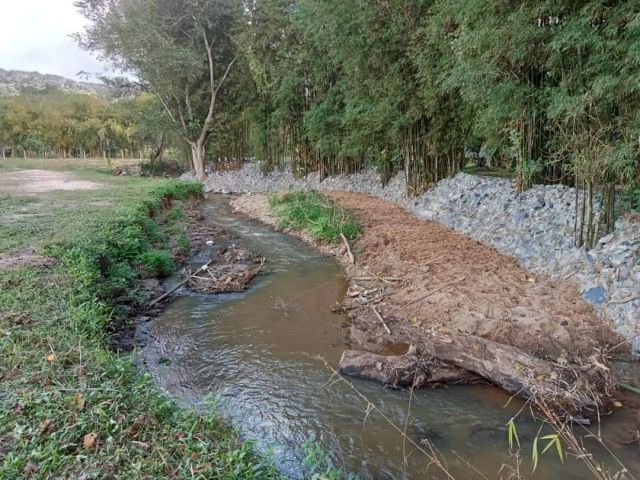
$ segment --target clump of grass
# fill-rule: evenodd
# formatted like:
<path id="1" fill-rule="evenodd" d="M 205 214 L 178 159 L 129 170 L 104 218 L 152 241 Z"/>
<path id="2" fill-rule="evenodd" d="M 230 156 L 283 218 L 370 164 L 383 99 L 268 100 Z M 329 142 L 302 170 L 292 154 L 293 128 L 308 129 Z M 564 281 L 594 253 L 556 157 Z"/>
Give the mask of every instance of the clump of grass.
<path id="1" fill-rule="evenodd" d="M 138 258 L 140 265 L 141 274 L 146 277 L 158 277 L 163 278 L 169 276 L 175 268 L 175 264 L 169 252 L 163 250 L 151 249 L 142 253 Z"/>
<path id="2" fill-rule="evenodd" d="M 316 240 L 333 243 L 339 242 L 341 233 L 348 239 L 354 239 L 360 232 L 360 226 L 350 211 L 340 206 L 330 198 L 316 191 L 300 191 L 290 192 L 280 196 L 270 196 L 269 201 L 270 207 L 278 217 L 280 227 L 306 231 L 313 236 Z"/>

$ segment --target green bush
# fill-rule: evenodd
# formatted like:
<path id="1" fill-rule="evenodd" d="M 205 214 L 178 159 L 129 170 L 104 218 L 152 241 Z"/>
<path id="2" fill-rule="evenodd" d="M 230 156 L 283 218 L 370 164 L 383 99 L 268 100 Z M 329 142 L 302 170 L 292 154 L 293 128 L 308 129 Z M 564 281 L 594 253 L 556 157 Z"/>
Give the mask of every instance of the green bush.
<path id="1" fill-rule="evenodd" d="M 360 226 L 351 212 L 339 206 L 327 196 L 313 190 L 311 191 L 298 191 L 287 193 L 281 196 L 271 196 L 268 203 L 278 217 L 280 227 L 307 231 L 317 240 L 329 242 L 340 242 L 340 233 L 349 239 L 355 238 L 360 233 Z"/>
<path id="2" fill-rule="evenodd" d="M 173 260 L 168 252 L 164 250 L 151 249 L 142 253 L 138 258 L 140 265 L 140 270 L 143 276 L 148 277 L 165 277 L 171 274 L 175 268 Z"/>
<path id="3" fill-rule="evenodd" d="M 183 209 L 177 206 L 168 211 L 167 214 L 167 219 L 173 221 L 181 220 L 184 216 Z"/>

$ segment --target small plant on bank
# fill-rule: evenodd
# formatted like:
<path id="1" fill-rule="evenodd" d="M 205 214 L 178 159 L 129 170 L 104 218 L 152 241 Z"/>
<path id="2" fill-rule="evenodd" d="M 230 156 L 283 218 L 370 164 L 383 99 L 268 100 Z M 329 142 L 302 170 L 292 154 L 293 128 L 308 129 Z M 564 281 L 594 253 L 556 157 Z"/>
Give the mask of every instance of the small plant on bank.
<path id="1" fill-rule="evenodd" d="M 182 208 L 178 206 L 176 206 L 169 210 L 167 214 L 167 219 L 173 221 L 180 220 L 185 217 Z"/>
<path id="2" fill-rule="evenodd" d="M 280 227 L 306 231 L 317 240 L 332 243 L 340 242 L 340 234 L 344 235 L 348 239 L 354 239 L 360 232 L 360 226 L 350 211 L 341 207 L 334 201 L 328 197 L 316 191 L 299 191 L 289 192 L 281 196 L 270 196 L 269 205 L 278 217 Z"/>
<path id="3" fill-rule="evenodd" d="M 169 253 L 164 250 L 151 249 L 142 253 L 139 258 L 141 272 L 143 276 L 150 277 L 159 277 L 163 278 L 169 276 L 175 268 L 175 264 Z"/>

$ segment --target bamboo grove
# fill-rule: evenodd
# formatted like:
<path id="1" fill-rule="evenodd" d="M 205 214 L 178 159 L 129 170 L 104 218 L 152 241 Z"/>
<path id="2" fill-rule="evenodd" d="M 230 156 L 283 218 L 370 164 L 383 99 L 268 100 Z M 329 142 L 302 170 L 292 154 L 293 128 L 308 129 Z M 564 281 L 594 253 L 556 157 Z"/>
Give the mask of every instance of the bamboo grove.
<path id="1" fill-rule="evenodd" d="M 299 175 L 318 169 L 322 175 L 355 171 L 367 163 L 378 165 L 384 183 L 397 170 L 404 170 L 409 194 L 418 194 L 435 181 L 458 172 L 473 155 L 494 165 L 514 170 L 520 190 L 536 182 L 563 182 L 581 187 L 577 205 L 576 244 L 592 246 L 599 234 L 613 230 L 616 189 L 629 188 L 638 181 L 640 142 L 640 1 L 517 1 L 476 0 L 446 1 L 402 0 L 254 0 L 247 5 L 245 28 L 238 36 L 238 45 L 255 87 L 249 108 L 237 109 L 251 119 L 255 156 L 265 160 L 267 168 L 281 167 L 288 160 Z M 603 209 L 594 208 L 594 195 L 602 199 Z"/>
<path id="2" fill-rule="evenodd" d="M 398 171 L 405 173 L 408 195 L 418 195 L 438 180 L 457 173 L 471 160 L 513 171 L 520 191 L 537 182 L 561 182 L 579 187 L 576 208 L 575 242 L 592 247 L 599 235 L 614 229 L 616 193 L 637 188 L 639 180 L 640 134 L 640 0 L 611 1 L 407 0 L 77 0 L 91 27 L 80 38 L 81 45 L 120 67 L 134 72 L 148 93 L 157 97 L 153 109 L 144 110 L 143 131 L 155 137 L 160 131 L 187 145 L 197 131 L 206 140 L 202 150 L 215 169 L 239 164 L 248 159 L 261 160 L 265 170 L 289 166 L 299 177 L 318 170 L 323 177 L 376 165 L 384 184 Z M 76 141 L 74 149 L 104 149 L 108 128 L 93 132 L 100 142 Z M 50 141 L 52 148 L 67 148 L 63 143 Z M 210 122 L 205 117 L 206 110 L 214 113 Z"/>

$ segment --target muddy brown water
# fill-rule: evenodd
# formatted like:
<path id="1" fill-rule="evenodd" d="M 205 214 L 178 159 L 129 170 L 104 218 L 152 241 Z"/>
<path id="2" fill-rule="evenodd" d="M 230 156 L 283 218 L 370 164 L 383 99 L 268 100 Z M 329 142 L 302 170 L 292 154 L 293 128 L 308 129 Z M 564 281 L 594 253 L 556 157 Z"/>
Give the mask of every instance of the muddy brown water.
<path id="1" fill-rule="evenodd" d="M 328 453 L 334 465 L 359 478 L 386 479 L 447 478 L 418 451 L 403 442 L 397 431 L 391 426 L 345 383 L 335 379 L 320 358 L 335 366 L 343 350 L 348 347 L 343 317 L 330 311 L 344 296 L 347 285 L 337 262 L 314 251 L 300 241 L 231 211 L 226 198 L 214 195 L 203 207 L 207 220 L 236 235 L 244 246 L 266 257 L 271 274 L 256 278 L 244 294 L 202 295 L 185 292 L 151 325 L 152 339 L 140 353 L 140 359 L 160 387 L 185 405 L 209 409 L 211 397 L 225 416 L 264 453 L 271 455 L 279 469 L 294 479 L 304 475 L 302 444 L 310 438 Z M 416 442 L 427 440 L 444 455 L 452 475 L 458 478 L 508 478 L 508 471 L 499 472 L 502 464 L 515 464 L 508 452 L 505 424 L 523 405 L 491 386 L 464 386 L 417 390 L 411 398 L 408 391 L 387 389 L 370 382 L 348 379 L 370 401 Z M 543 456 L 535 473 L 531 475 L 530 446 L 540 427 L 525 411 L 516 419 L 523 455 L 520 471 L 523 478 L 556 479 L 590 478 L 580 460 L 570 459 L 561 464 L 551 451 Z M 638 444 L 622 444 L 630 419 L 621 413 L 604 421 L 601 428 L 610 448 L 631 472 L 640 472 Z M 615 471 L 620 470 L 613 459 L 597 447 L 592 450 Z M 195 266 L 204 263 L 211 252 L 204 252 L 192 261 Z"/>

